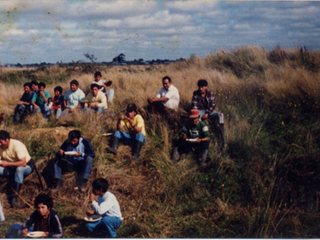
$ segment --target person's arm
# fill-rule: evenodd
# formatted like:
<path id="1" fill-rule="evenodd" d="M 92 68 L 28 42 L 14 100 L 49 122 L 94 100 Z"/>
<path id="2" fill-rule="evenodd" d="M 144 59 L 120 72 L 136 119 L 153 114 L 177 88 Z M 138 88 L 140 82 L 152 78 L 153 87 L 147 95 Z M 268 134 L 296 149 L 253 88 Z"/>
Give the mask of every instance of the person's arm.
<path id="1" fill-rule="evenodd" d="M 63 144 L 61 146 L 59 150 L 57 151 L 56 156 L 56 157 L 61 158 L 63 155 L 64 157 L 64 152 L 67 151 L 67 147 L 68 147 L 70 143 L 69 144 L 69 140 L 65 140 Z"/>
<path id="2" fill-rule="evenodd" d="M 62 238 L 63 236 L 63 231 L 61 221 L 58 215 L 55 213 L 51 218 L 50 225 L 49 227 L 50 231 L 48 235 L 49 238 Z"/>
<path id="3" fill-rule="evenodd" d="M 26 221 L 24 222 L 22 226 L 23 232 L 24 237 L 26 237 L 27 233 L 28 233 L 28 229 L 34 224 L 37 212 L 38 211 L 34 211 Z"/>
<path id="4" fill-rule="evenodd" d="M 124 125 L 122 122 L 123 119 L 124 121 L 127 117 L 125 115 L 121 115 L 118 120 L 117 125 L 117 130 L 119 130 L 120 131 Z"/>
<path id="5" fill-rule="evenodd" d="M 207 93 L 208 103 L 208 108 L 206 112 L 206 113 L 210 113 L 209 114 L 213 112 L 215 108 L 215 98 L 213 94 L 213 93 L 208 91 Z"/>
<path id="6" fill-rule="evenodd" d="M 198 103 L 198 100 L 199 98 L 197 94 L 197 91 L 194 91 L 191 103 L 192 107 L 192 109 L 198 109 L 198 105 L 197 107 Z"/>
<path id="7" fill-rule="evenodd" d="M 48 102 L 49 97 L 50 99 L 50 94 L 48 94 L 45 92 L 39 92 L 40 96 L 43 98 L 45 103 L 47 104 Z"/>
<path id="8" fill-rule="evenodd" d="M 167 97 L 163 97 L 159 98 L 153 98 L 152 101 L 155 102 L 165 102 L 169 100 L 169 98 Z"/>
<path id="9" fill-rule="evenodd" d="M 11 162 L 7 161 L 4 159 L 2 159 L 2 163 L 1 161 L 0 166 L 5 167 L 25 167 L 27 165 L 26 158 L 27 157 L 24 157 L 15 162 Z"/>
<path id="10" fill-rule="evenodd" d="M 105 107 L 107 104 L 107 99 L 105 95 L 106 94 L 104 94 L 101 92 L 97 93 L 101 96 L 98 97 L 101 97 L 97 100 L 99 101 L 95 103 L 96 105 L 96 107 Z"/>
<path id="11" fill-rule="evenodd" d="M 84 157 L 89 156 L 93 158 L 95 158 L 95 154 L 92 146 L 88 140 L 83 138 L 83 143 L 85 147 L 85 153 L 83 155 Z"/>
<path id="12" fill-rule="evenodd" d="M 96 214 L 102 215 L 107 212 L 111 207 L 112 209 L 113 204 L 111 200 L 112 199 L 107 200 L 100 203 L 100 205 L 95 201 L 96 200 L 92 201 L 91 205 L 94 210 Z"/>

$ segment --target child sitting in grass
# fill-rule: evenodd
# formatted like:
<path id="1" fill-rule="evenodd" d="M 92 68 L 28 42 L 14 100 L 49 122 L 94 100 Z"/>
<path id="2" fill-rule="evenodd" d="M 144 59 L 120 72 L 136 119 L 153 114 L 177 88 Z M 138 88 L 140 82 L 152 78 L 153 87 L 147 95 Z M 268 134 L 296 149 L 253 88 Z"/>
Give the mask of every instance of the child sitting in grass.
<path id="1" fill-rule="evenodd" d="M 63 90 L 61 86 L 58 86 L 54 88 L 54 98 L 52 102 L 53 103 L 51 108 L 49 109 L 52 111 L 53 111 L 57 120 L 61 115 L 61 114 L 64 109 L 64 95 L 62 93 Z"/>
<path id="2" fill-rule="evenodd" d="M 87 214 L 89 217 L 95 214 L 101 215 L 102 218 L 98 221 L 94 222 L 89 222 L 86 226 L 88 230 L 98 235 L 106 237 L 110 237 L 115 238 L 116 236 L 116 229 L 118 229 L 122 223 L 123 218 L 122 217 L 119 204 L 116 198 L 112 193 L 108 192 L 109 185 L 107 180 L 103 178 L 97 178 L 92 184 L 92 192 L 89 197 L 89 201 L 94 211 L 87 211 Z M 95 201 L 95 196 L 98 196 L 98 202 Z"/>
<path id="3" fill-rule="evenodd" d="M 22 233 L 25 238 L 28 234 L 28 230 L 34 223 L 34 227 L 33 231 L 43 231 L 45 235 L 41 237 L 58 238 L 62 238 L 63 235 L 61 222 L 56 212 L 52 210 L 53 202 L 52 198 L 46 194 L 39 194 L 35 199 L 34 205 L 36 209 L 24 223 L 22 227 Z"/>

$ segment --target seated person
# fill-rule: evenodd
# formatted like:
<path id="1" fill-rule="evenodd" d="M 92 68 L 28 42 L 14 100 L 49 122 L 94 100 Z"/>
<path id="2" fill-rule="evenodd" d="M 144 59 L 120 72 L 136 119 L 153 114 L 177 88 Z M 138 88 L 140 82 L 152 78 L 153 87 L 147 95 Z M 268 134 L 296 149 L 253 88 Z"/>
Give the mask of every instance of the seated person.
<path id="1" fill-rule="evenodd" d="M 107 109 L 107 101 L 106 96 L 102 93 L 104 92 L 99 91 L 99 87 L 97 84 L 93 83 L 92 85 L 91 83 L 91 93 L 89 93 L 85 100 L 88 100 L 89 102 L 90 103 L 85 103 L 84 111 L 86 111 L 88 109 L 96 111 L 100 113 L 103 113 L 104 110 Z"/>
<path id="2" fill-rule="evenodd" d="M 0 200 L 0 223 L 4 221 L 5 221 L 5 216 L 4 215 L 2 205 Z"/>
<path id="3" fill-rule="evenodd" d="M 107 87 L 111 86 L 112 84 L 112 80 L 105 80 L 101 79 L 102 76 L 100 71 L 96 71 L 94 75 L 95 80 L 90 84 L 98 84 L 99 86 L 99 90 L 104 93 L 107 98 L 108 102 L 112 102 L 113 101 L 114 93 L 114 89 L 112 89 L 112 88 L 107 91 L 106 92 Z"/>
<path id="4" fill-rule="evenodd" d="M 35 92 L 39 91 L 39 85 L 38 87 L 39 83 L 37 81 L 33 80 L 32 82 L 31 80 L 31 87 L 33 92 Z"/>
<path id="5" fill-rule="evenodd" d="M 192 109 L 189 115 L 189 122 L 183 126 L 182 130 L 180 134 L 180 142 L 174 147 L 173 152 L 172 162 L 175 163 L 180 159 L 180 154 L 187 154 L 190 150 L 194 149 L 199 156 L 196 162 L 200 165 L 204 165 L 206 159 L 209 147 L 210 136 L 207 125 L 203 121 L 199 121 L 200 119 L 200 112 L 196 109 Z"/>
<path id="6" fill-rule="evenodd" d="M 49 92 L 45 90 L 46 84 L 42 82 L 40 82 L 39 85 L 39 90 L 35 92 L 34 92 L 31 103 L 33 105 L 34 111 L 41 112 L 46 120 L 49 116 L 50 115 L 49 100 L 51 97 Z"/>
<path id="7" fill-rule="evenodd" d="M 63 115 L 68 114 L 66 113 L 71 113 L 75 112 L 76 109 L 80 109 L 81 106 L 80 101 L 82 101 L 85 99 L 85 95 L 83 91 L 79 88 L 79 84 L 77 80 L 76 81 L 75 79 L 70 82 L 70 88 L 67 92 L 64 97 L 64 107 L 67 108 L 63 111 Z"/>
<path id="8" fill-rule="evenodd" d="M 132 103 L 128 105 L 126 110 L 128 114 L 124 115 L 121 115 L 118 120 L 117 125 L 117 130 L 114 135 L 112 147 L 111 148 L 107 148 L 106 151 L 115 155 L 117 154 L 117 150 L 120 142 L 122 142 L 126 145 L 131 145 L 132 149 L 132 155 L 135 161 L 140 164 L 139 156 L 141 148 L 146 141 L 146 135 L 144 121 L 140 114 L 137 114 L 137 109 L 136 105 Z M 123 132 L 122 130 L 125 125 L 129 133 L 129 134 Z"/>
<path id="9" fill-rule="evenodd" d="M 90 176 L 92 167 L 93 159 L 95 155 L 94 151 L 89 141 L 81 136 L 81 132 L 77 130 L 73 130 L 68 133 L 68 138 L 62 145 L 56 154 L 57 160 L 54 165 L 54 176 L 55 182 L 54 191 L 58 190 L 63 184 L 62 177 L 62 171 L 67 172 L 77 171 L 78 178 L 77 186 L 74 190 L 80 189 L 81 192 L 85 192 L 87 185 L 87 181 Z M 73 151 L 77 153 L 74 155 L 67 155 L 64 153 L 69 151 Z"/>
<path id="10" fill-rule="evenodd" d="M 33 95 L 33 94 L 30 83 L 25 83 L 24 86 L 24 93 L 18 102 L 16 107 L 14 111 L 14 124 L 17 124 L 21 122 L 22 118 L 24 118 L 28 113 L 32 112 L 32 107 L 31 102 Z"/>
<path id="11" fill-rule="evenodd" d="M 34 169 L 34 160 L 30 156 L 26 147 L 23 143 L 15 139 L 11 139 L 9 133 L 3 130 L 0 130 L 0 176 L 8 177 L 11 185 L 15 193 L 11 200 L 12 207 L 17 207 L 18 205 L 17 195 L 19 192 L 22 184 L 25 177 L 32 173 Z"/>
<path id="12" fill-rule="evenodd" d="M 205 79 L 200 79 L 197 84 L 198 86 L 198 90 L 194 91 L 192 101 L 192 109 L 198 109 L 200 113 L 201 120 L 203 121 L 207 119 L 211 119 L 211 125 L 214 129 L 213 130 L 218 136 L 222 141 L 222 147 L 224 144 L 224 127 L 223 114 L 219 112 L 215 111 L 215 98 L 212 92 L 208 90 L 208 83 Z"/>
<path id="13" fill-rule="evenodd" d="M 46 194 L 39 194 L 35 199 L 34 205 L 36 209 L 30 216 L 22 225 L 22 233 L 24 237 L 26 237 L 31 226 L 34 224 L 33 231 L 41 231 L 45 233 L 43 237 L 54 238 L 63 238 L 63 232 L 61 222 L 59 217 L 56 212 L 52 209 L 53 205 L 53 201 L 51 197 Z"/>
<path id="14" fill-rule="evenodd" d="M 64 109 L 64 95 L 62 93 L 63 90 L 61 86 L 58 86 L 54 88 L 54 98 L 52 102 L 52 107 L 50 109 L 55 115 L 57 120 L 61 115 L 61 114 Z"/>
<path id="15" fill-rule="evenodd" d="M 159 91 L 155 98 L 148 98 L 149 107 L 149 111 L 152 112 L 156 111 L 160 113 L 163 113 L 169 109 L 177 110 L 179 105 L 179 94 L 178 89 L 174 86 L 173 86 L 171 78 L 167 76 L 165 76 L 162 80 L 163 86 Z"/>
<path id="16" fill-rule="evenodd" d="M 110 192 L 108 190 L 109 185 L 107 180 L 103 178 L 98 178 L 93 181 L 92 186 L 92 192 L 89 197 L 89 201 L 91 205 L 94 210 L 92 211 L 87 211 L 87 215 L 91 216 L 94 214 L 102 215 L 100 216 L 103 218 L 98 221 L 94 222 L 90 222 L 86 224 L 87 229 L 92 232 L 98 235 L 109 238 L 116 238 L 116 229 L 118 229 L 122 223 L 123 218 L 121 213 L 119 204 L 115 196 Z M 95 196 L 98 196 L 98 202 L 95 201 Z"/>

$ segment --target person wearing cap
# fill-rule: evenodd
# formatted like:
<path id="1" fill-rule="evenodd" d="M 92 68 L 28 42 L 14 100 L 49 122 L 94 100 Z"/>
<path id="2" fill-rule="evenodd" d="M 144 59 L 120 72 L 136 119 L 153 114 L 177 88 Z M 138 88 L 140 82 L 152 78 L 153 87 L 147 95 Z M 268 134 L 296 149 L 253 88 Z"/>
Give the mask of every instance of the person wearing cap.
<path id="1" fill-rule="evenodd" d="M 0 129 L 0 176 L 8 177 L 10 181 L 10 184 L 15 193 L 11 200 L 12 207 L 17 207 L 18 205 L 17 197 L 23 182 L 24 178 L 33 172 L 34 168 L 35 168 L 34 161 L 31 157 L 25 145 L 21 142 L 17 140 L 10 138 L 10 134 L 6 131 Z"/>
<path id="2" fill-rule="evenodd" d="M 96 71 L 94 75 L 94 81 L 90 84 L 97 84 L 99 86 L 99 90 L 104 93 L 107 98 L 108 102 L 112 102 L 113 101 L 114 93 L 114 89 L 110 88 L 107 92 L 106 88 L 112 85 L 112 80 L 109 79 L 108 81 L 100 78 L 102 77 L 102 76 L 100 71 Z"/>
<path id="3" fill-rule="evenodd" d="M 112 146 L 111 148 L 107 148 L 106 151 L 115 155 L 117 154 L 117 150 L 120 142 L 126 145 L 130 145 L 132 148 L 132 155 L 134 160 L 139 164 L 140 164 L 139 156 L 141 148 L 146 141 L 146 137 L 145 126 L 144 121 L 141 115 L 137 113 L 137 106 L 133 103 L 128 105 L 126 111 L 127 111 L 126 115 L 121 115 L 118 120 L 117 125 L 117 130 L 114 135 Z M 125 125 L 129 133 L 124 133 L 126 132 L 121 131 Z"/>
<path id="4" fill-rule="evenodd" d="M 194 149 L 199 156 L 196 162 L 200 165 L 204 165 L 207 155 L 209 147 L 210 135 L 207 126 L 204 121 L 200 121 L 200 112 L 196 109 L 192 109 L 189 115 L 189 119 L 188 123 L 184 125 L 181 132 L 179 136 L 180 137 L 178 145 L 173 148 L 173 153 L 172 162 L 175 163 L 180 159 L 180 155 L 188 153 L 190 150 Z"/>
<path id="5" fill-rule="evenodd" d="M 216 108 L 214 94 L 209 90 L 208 89 L 208 82 L 204 79 L 200 79 L 197 84 L 199 89 L 193 92 L 192 103 L 192 109 L 198 109 L 200 113 L 201 120 L 203 121 L 207 120 L 207 119 L 211 121 L 211 125 L 209 125 L 213 128 L 213 132 L 216 133 L 221 140 L 222 142 L 222 148 L 224 145 L 224 127 L 223 114 L 220 112 L 215 111 L 215 106 Z"/>
<path id="6" fill-rule="evenodd" d="M 161 88 L 155 98 L 149 98 L 147 99 L 149 104 L 149 111 L 152 112 L 156 111 L 160 113 L 164 113 L 168 109 L 172 109 L 176 111 L 178 109 L 179 105 L 179 99 L 180 99 L 178 90 L 172 83 L 171 77 L 165 76 L 162 80 L 163 87 Z"/>
<path id="7" fill-rule="evenodd" d="M 92 167 L 93 159 L 95 155 L 93 148 L 89 141 L 81 136 L 81 132 L 78 130 L 73 130 L 68 133 L 68 138 L 62 145 L 56 154 L 57 160 L 54 165 L 54 179 L 55 183 L 53 191 L 57 191 L 62 185 L 63 187 L 62 174 L 64 172 L 68 172 L 77 171 L 77 186 L 73 189 L 82 191 L 80 192 L 85 192 L 87 186 L 87 182 L 90 176 Z"/>

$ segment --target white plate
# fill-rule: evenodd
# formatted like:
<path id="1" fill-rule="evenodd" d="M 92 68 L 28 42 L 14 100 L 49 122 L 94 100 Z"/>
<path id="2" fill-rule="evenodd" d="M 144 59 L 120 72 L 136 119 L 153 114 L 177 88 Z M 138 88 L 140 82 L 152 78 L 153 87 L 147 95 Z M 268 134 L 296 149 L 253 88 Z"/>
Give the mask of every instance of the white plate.
<path id="1" fill-rule="evenodd" d="M 186 139 L 186 141 L 193 142 L 197 142 L 198 139 Z"/>
<path id="2" fill-rule="evenodd" d="M 34 238 L 40 238 L 40 237 L 44 236 L 44 232 L 42 231 L 31 231 L 33 232 L 28 232 L 27 237 Z"/>
<path id="3" fill-rule="evenodd" d="M 84 218 L 86 220 L 84 221 L 90 222 L 94 222 L 99 221 L 102 217 L 99 215 L 93 215 L 89 217 L 88 216 Z"/>
<path id="4" fill-rule="evenodd" d="M 112 133 L 106 133 L 102 134 L 102 136 L 110 136 L 114 134 Z"/>
<path id="5" fill-rule="evenodd" d="M 66 155 L 75 155 L 78 153 L 75 151 L 67 151 L 63 153 Z"/>

